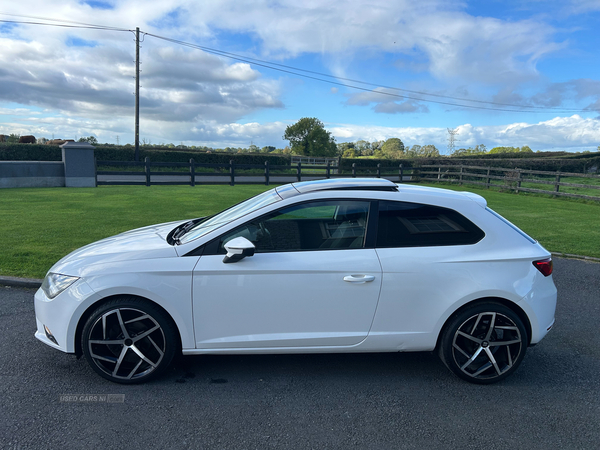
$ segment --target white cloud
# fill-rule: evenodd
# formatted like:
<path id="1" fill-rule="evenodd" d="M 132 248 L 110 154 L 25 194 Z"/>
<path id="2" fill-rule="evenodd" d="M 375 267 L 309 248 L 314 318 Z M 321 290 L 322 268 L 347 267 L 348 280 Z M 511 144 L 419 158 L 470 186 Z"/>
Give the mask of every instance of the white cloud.
<path id="1" fill-rule="evenodd" d="M 11 104 L 34 106 L 47 109 L 66 118 L 75 119 L 80 125 L 74 129 L 69 129 L 69 134 L 78 133 L 79 127 L 91 122 L 103 122 L 115 124 L 100 129 L 131 128 L 134 99 L 134 45 L 129 34 L 121 33 L 121 40 L 113 40 L 113 34 L 106 32 L 94 47 L 67 46 L 70 32 L 61 29 L 37 27 L 36 32 L 44 31 L 44 38 L 36 40 L 20 39 L 26 35 L 25 29 L 13 29 L 12 37 L 0 36 L 0 101 Z M 247 63 L 231 62 L 201 51 L 185 49 L 156 40 L 142 52 L 141 97 L 140 104 L 141 114 L 146 120 L 184 123 L 201 120 L 214 120 L 224 123 L 231 123 L 256 110 L 283 107 L 280 84 L 277 80 L 266 79 Z M 86 133 L 97 132 L 99 128 L 95 126 Z M 13 114 L 23 115 L 22 107 Z M 55 11 L 49 16 L 60 16 Z M 64 132 L 60 127 L 55 134 Z M 72 8 L 82 8 L 71 3 Z"/>
<path id="2" fill-rule="evenodd" d="M 507 21 L 486 17 L 475 17 L 462 12 L 463 4 L 438 0 L 415 2 L 408 0 L 377 0 L 366 2 L 359 0 L 349 0 L 324 3 L 319 0 L 303 2 L 288 0 L 254 2 L 250 10 L 245 3 L 234 0 L 219 1 L 217 9 L 214 2 L 203 2 L 189 12 L 191 19 L 208 23 L 216 29 L 252 33 L 260 40 L 262 52 L 269 56 L 297 55 L 302 53 L 353 54 L 358 52 L 377 51 L 423 55 L 425 60 L 419 64 L 422 71 L 424 61 L 432 75 L 440 79 L 456 78 L 487 83 L 521 82 L 538 76 L 536 65 L 540 58 L 561 48 L 563 44 L 552 41 L 553 28 L 542 22 L 530 20 Z"/>
<path id="3" fill-rule="evenodd" d="M 457 148 L 484 144 L 489 148 L 497 146 L 519 146 L 528 145 L 534 150 L 543 150 L 560 148 L 569 149 L 574 151 L 582 149 L 595 149 L 600 141 L 600 120 L 583 118 L 577 114 L 570 117 L 557 117 L 553 119 L 536 123 L 516 123 L 493 126 L 474 126 L 470 124 L 465 124 L 458 126 L 457 143 Z M 336 125 L 329 128 L 340 143 L 362 139 L 372 141 L 398 137 L 407 145 L 417 145 L 435 144 L 441 151 L 447 148 L 447 130 L 443 128 L 433 128 L 401 127 L 397 128 L 374 126 Z"/>
<path id="4" fill-rule="evenodd" d="M 570 0 L 569 5 L 568 5 L 571 9 L 574 14 L 580 14 L 595 11 L 600 11 L 600 1 L 596 0 Z"/>
<path id="5" fill-rule="evenodd" d="M 600 142 L 600 120 L 583 118 L 578 115 L 560 117 L 536 123 L 517 122 L 503 125 L 479 126 L 464 124 L 458 126 L 457 148 L 484 144 L 489 148 L 497 146 L 530 146 L 533 150 L 570 149 L 574 151 L 595 150 Z M 205 145 L 215 147 L 248 147 L 252 141 L 257 146 L 273 145 L 279 148 L 285 147 L 288 143 L 282 139 L 286 127 L 289 123 L 280 121 L 264 123 L 253 122 L 245 123 L 222 123 L 212 120 L 204 120 L 192 122 L 151 120 L 144 119 L 141 123 L 141 137 L 154 143 L 184 143 L 190 145 Z M 108 118 L 101 120 L 55 117 L 38 118 L 33 117 L 7 123 L 0 123 L 0 134 L 17 133 L 23 135 L 32 134 L 38 137 L 75 138 L 92 135 L 97 136 L 100 142 L 114 142 L 117 135 L 121 136 L 121 144 L 126 142 L 123 138 L 131 125 L 118 118 Z M 435 127 L 391 127 L 325 123 L 326 128 L 335 136 L 337 142 L 348 142 L 362 140 L 373 141 L 399 137 L 407 146 L 433 144 L 443 153 L 447 148 L 447 129 Z"/>
<path id="6" fill-rule="evenodd" d="M 16 108 L 12 109 L 6 108 L 0 108 L 0 116 L 10 115 L 15 116 L 24 116 L 37 115 L 42 114 L 38 111 L 33 111 L 26 108 Z"/>

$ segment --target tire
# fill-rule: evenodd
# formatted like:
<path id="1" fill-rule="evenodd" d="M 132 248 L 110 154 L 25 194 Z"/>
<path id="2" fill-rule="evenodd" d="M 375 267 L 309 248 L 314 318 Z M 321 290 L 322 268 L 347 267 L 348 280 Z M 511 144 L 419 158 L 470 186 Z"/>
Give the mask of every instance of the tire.
<path id="1" fill-rule="evenodd" d="M 515 371 L 525 356 L 526 349 L 529 341 L 526 329 L 518 315 L 510 309 L 499 303 L 491 302 L 486 302 L 469 307 L 450 318 L 443 330 L 438 350 L 440 358 L 449 369 L 460 378 L 473 383 L 482 384 L 489 384 L 497 382 L 507 377 Z"/>
<path id="2" fill-rule="evenodd" d="M 121 297 L 110 301 L 100 306 L 93 312 L 84 325 L 81 337 L 82 350 L 90 366 L 101 376 L 113 382 L 125 384 L 142 383 L 158 376 L 169 366 L 179 348 L 179 342 L 175 326 L 170 318 L 161 309 L 147 301 L 136 297 Z"/>

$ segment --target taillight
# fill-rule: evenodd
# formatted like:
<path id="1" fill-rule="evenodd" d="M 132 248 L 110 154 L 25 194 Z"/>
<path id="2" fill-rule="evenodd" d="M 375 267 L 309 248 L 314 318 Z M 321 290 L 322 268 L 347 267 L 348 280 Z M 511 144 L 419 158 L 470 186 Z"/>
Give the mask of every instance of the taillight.
<path id="1" fill-rule="evenodd" d="M 553 270 L 553 263 L 551 258 L 548 258 L 543 260 L 533 261 L 533 265 L 546 277 L 552 274 Z"/>

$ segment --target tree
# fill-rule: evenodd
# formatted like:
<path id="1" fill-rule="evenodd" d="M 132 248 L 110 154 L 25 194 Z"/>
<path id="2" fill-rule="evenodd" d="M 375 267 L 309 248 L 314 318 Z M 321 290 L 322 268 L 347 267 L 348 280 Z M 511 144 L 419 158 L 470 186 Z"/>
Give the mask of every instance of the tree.
<path id="1" fill-rule="evenodd" d="M 320 156 L 331 157 L 336 156 L 337 148 L 334 137 L 324 127 L 323 123 L 319 120 L 315 118 L 302 118 L 296 124 L 288 126 L 285 131 L 283 138 L 289 141 L 293 153 L 306 156 Z"/>
<path id="2" fill-rule="evenodd" d="M 349 149 L 355 150 L 355 144 L 351 142 L 347 142 L 343 143 L 339 143 L 336 145 L 337 149 L 337 153 L 336 151 L 337 156 L 343 156 Z"/>
<path id="3" fill-rule="evenodd" d="M 94 145 L 98 144 L 97 138 L 94 136 L 91 136 L 87 137 L 82 137 L 77 141 L 80 142 L 86 142 L 91 144 Z"/>
<path id="4" fill-rule="evenodd" d="M 473 147 L 475 148 L 470 147 L 467 149 L 463 148 L 455 150 L 450 156 L 453 157 L 458 157 L 474 155 L 480 155 L 488 153 L 487 150 L 486 146 L 484 144 L 480 144 Z"/>
<path id="5" fill-rule="evenodd" d="M 440 154 L 437 148 L 433 145 L 429 144 L 429 145 L 422 146 L 418 145 L 414 145 L 406 152 L 408 157 L 421 157 L 425 158 L 430 157 L 439 157 Z"/>
<path id="6" fill-rule="evenodd" d="M 342 157 L 345 158 L 356 158 L 357 156 L 356 150 L 354 148 L 350 148 L 346 150 L 343 153 Z"/>
<path id="7" fill-rule="evenodd" d="M 474 147 L 475 151 L 482 154 L 486 154 L 488 151 L 487 152 L 487 147 L 483 144 L 479 144 Z"/>
<path id="8" fill-rule="evenodd" d="M 419 156 L 426 157 L 439 157 L 440 155 L 439 151 L 434 145 L 430 144 L 426 145 L 421 148 L 421 155 Z"/>
<path id="9" fill-rule="evenodd" d="M 385 142 L 385 140 L 379 140 L 371 143 L 371 149 L 375 152 L 376 150 L 380 150 L 383 145 Z"/>
<path id="10" fill-rule="evenodd" d="M 355 143 L 355 148 L 358 155 L 365 156 L 371 156 L 373 153 L 370 143 L 364 140 L 360 140 Z"/>
<path id="11" fill-rule="evenodd" d="M 380 151 L 384 158 L 391 159 L 398 159 L 405 155 L 405 147 L 403 142 L 398 138 L 390 138 L 382 145 Z M 378 151 L 375 151 L 375 155 L 378 156 Z"/>
<path id="12" fill-rule="evenodd" d="M 414 145 L 406 151 L 406 155 L 409 157 L 418 157 L 420 156 L 422 147 L 419 145 L 416 144 Z"/>
<path id="13" fill-rule="evenodd" d="M 522 148 L 526 150 L 523 150 L 518 147 L 494 147 L 494 148 L 490 150 L 490 154 L 501 153 L 519 153 L 523 151 L 523 152 L 530 153 L 528 152 L 532 150 L 528 147 L 526 146 Z"/>

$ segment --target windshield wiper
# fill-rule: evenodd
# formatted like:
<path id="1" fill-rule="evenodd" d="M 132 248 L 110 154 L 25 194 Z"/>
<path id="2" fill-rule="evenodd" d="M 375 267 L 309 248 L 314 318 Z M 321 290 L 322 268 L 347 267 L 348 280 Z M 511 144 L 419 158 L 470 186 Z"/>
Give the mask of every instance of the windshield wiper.
<path id="1" fill-rule="evenodd" d="M 175 228 L 170 234 L 169 239 L 171 244 L 175 243 L 179 245 L 180 243 L 179 239 L 199 223 L 207 219 L 212 216 L 210 216 L 194 219 L 193 219 Z"/>

